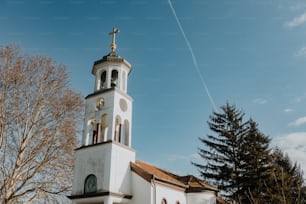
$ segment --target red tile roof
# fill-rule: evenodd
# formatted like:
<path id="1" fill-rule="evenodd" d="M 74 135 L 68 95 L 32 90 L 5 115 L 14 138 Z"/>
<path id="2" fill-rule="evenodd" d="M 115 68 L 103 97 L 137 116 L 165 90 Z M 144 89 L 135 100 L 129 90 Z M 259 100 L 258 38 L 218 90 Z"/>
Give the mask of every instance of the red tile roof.
<path id="1" fill-rule="evenodd" d="M 213 186 L 202 180 L 192 175 L 184 176 L 180 176 L 164 170 L 147 163 L 137 160 L 136 159 L 135 163 L 131 163 L 131 168 L 133 172 L 134 172 L 149 182 L 153 180 L 157 180 L 165 183 L 180 187 L 185 189 L 185 192 L 199 192 L 207 190 L 213 191 L 217 192 L 219 190 L 214 186 Z"/>

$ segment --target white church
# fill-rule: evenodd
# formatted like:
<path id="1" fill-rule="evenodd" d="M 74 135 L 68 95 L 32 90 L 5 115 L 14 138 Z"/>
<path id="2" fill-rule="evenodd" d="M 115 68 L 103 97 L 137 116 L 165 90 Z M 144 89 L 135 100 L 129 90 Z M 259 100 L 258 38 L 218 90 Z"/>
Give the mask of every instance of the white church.
<path id="1" fill-rule="evenodd" d="M 117 204 L 121 203 L 130 204 L 212 204 L 223 203 L 224 201 L 217 197 L 218 189 L 202 180 L 191 175 L 184 176 L 180 176 L 164 170 L 142 161 L 137 160 L 135 151 L 132 147 L 132 110 L 133 98 L 127 94 L 128 86 L 128 77 L 131 71 L 131 64 L 123 58 L 119 56 L 115 53 L 116 46 L 115 41 L 115 37 L 119 30 L 114 28 L 110 34 L 112 35 L 111 52 L 99 60 L 95 61 L 91 72 L 95 76 L 94 91 L 86 97 L 85 108 L 84 129 L 81 147 L 76 149 L 76 157 L 72 190 L 71 199 L 73 204 Z"/>

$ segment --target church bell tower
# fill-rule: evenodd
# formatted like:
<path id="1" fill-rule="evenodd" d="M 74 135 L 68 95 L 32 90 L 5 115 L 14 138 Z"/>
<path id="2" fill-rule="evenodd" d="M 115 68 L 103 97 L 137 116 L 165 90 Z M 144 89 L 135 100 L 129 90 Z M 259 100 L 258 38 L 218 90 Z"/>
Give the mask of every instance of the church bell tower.
<path id="1" fill-rule="evenodd" d="M 110 46 L 111 50 L 109 54 L 94 62 L 92 70 L 95 79 L 93 92 L 85 98 L 85 114 L 82 141 L 82 146 L 76 149 L 76 155 L 73 186 L 72 187 L 72 195 L 68 197 L 76 204 L 95 203 L 113 204 L 114 203 L 128 203 L 132 197 L 131 193 L 131 181 L 130 162 L 135 162 L 135 151 L 131 148 L 132 104 L 133 100 L 127 93 L 128 77 L 131 71 L 131 65 L 127 61 L 116 54 L 115 36 L 120 32 L 117 28 L 113 28 L 113 30 L 109 33 L 112 37 L 112 41 Z"/>

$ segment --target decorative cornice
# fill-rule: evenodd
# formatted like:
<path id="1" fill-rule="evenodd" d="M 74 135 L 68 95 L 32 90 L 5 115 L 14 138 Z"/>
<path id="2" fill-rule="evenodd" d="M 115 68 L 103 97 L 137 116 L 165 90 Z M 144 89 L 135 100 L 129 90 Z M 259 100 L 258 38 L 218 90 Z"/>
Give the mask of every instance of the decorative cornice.
<path id="1" fill-rule="evenodd" d="M 123 144 L 117 142 L 115 141 L 109 140 L 107 141 L 98 143 L 89 145 L 85 145 L 75 149 L 75 151 L 81 150 L 84 149 L 93 147 L 100 146 L 108 144 L 114 144 L 124 148 L 131 151 L 136 152 L 134 149 L 127 146 Z"/>
<path id="2" fill-rule="evenodd" d="M 85 99 L 87 99 L 95 96 L 100 94 L 112 91 L 115 91 L 131 100 L 133 100 L 133 98 L 119 89 L 115 87 L 113 87 L 111 88 L 99 90 L 86 96 Z"/>
<path id="3" fill-rule="evenodd" d="M 115 90 L 117 88 L 113 87 L 111 88 L 106 89 L 102 89 L 98 91 L 97 91 L 86 96 L 85 99 L 87 99 L 96 95 L 98 95 L 102 93 L 104 93 Z"/>
<path id="4" fill-rule="evenodd" d="M 107 191 L 105 192 L 88 193 L 87 194 L 75 195 L 67 196 L 68 198 L 73 200 L 74 199 L 80 199 L 85 198 L 98 197 L 111 196 L 115 197 L 128 199 L 132 199 L 132 195 L 128 195 L 119 193 L 116 193 Z"/>
<path id="5" fill-rule="evenodd" d="M 116 64 L 123 64 L 129 69 L 128 74 L 131 72 L 132 68 L 131 64 L 126 60 L 125 59 L 118 56 L 113 56 L 111 53 L 105 56 L 101 59 L 98 60 L 94 62 L 92 72 L 93 75 L 95 75 L 97 70 L 100 66 L 98 65 L 103 64 L 110 65 L 115 63 Z"/>

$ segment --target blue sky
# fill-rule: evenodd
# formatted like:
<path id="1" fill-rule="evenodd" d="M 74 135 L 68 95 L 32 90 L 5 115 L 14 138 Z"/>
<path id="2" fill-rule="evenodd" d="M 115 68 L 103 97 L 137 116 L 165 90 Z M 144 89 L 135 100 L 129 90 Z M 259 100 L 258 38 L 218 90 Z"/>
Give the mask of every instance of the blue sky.
<path id="1" fill-rule="evenodd" d="M 117 38 L 117 53 L 132 64 L 133 69 L 129 77 L 129 93 L 134 99 L 132 144 L 137 153 L 137 158 L 180 174 L 198 173 L 189 161 L 197 161 L 197 148 L 202 146 L 197 138 L 205 136 L 209 131 L 206 123 L 215 106 L 218 108 L 228 102 L 234 104 L 246 112 L 246 118 L 251 117 L 258 123 L 262 132 L 271 137 L 273 145 L 277 145 L 287 152 L 293 160 L 298 161 L 306 173 L 306 88 L 305 84 L 306 68 L 306 1 L 290 0 L 185 0 L 151 0 L 65 0 L 3 0 L 0 4 L 0 46 L 11 43 L 19 45 L 24 53 L 48 55 L 58 62 L 68 66 L 72 87 L 86 96 L 93 91 L 94 78 L 91 74 L 93 62 L 108 53 L 111 39 L 108 33 L 114 27 L 118 27 L 120 32 Z"/>

